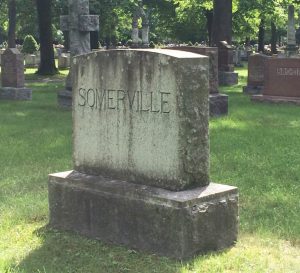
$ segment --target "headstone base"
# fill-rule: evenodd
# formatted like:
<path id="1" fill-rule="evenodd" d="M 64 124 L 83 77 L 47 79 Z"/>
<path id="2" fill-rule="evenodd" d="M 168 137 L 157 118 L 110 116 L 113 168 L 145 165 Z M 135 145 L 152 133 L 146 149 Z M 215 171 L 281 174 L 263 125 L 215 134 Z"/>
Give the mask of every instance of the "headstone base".
<path id="1" fill-rule="evenodd" d="M 224 115 L 227 115 L 228 113 L 228 96 L 224 94 L 221 94 L 217 93 L 215 94 L 211 94 L 209 95 L 210 109 L 210 116 L 213 117 Z"/>
<path id="2" fill-rule="evenodd" d="M 243 89 L 243 93 L 246 94 L 252 95 L 261 94 L 264 87 L 262 86 L 251 86 L 247 85 L 249 86 L 244 86 Z"/>
<path id="3" fill-rule="evenodd" d="M 252 101 L 256 102 L 260 102 L 277 103 L 282 103 L 298 105 L 300 106 L 300 97 L 291 97 L 275 96 L 257 95 L 253 95 L 251 98 Z"/>
<path id="4" fill-rule="evenodd" d="M 49 175 L 49 192 L 50 226 L 58 229 L 74 231 L 82 235 L 109 243 L 120 244 L 136 249 L 174 258 L 181 259 L 190 257 L 197 253 L 223 249 L 231 246 L 237 241 L 238 225 L 238 190 L 234 187 L 212 183 L 208 186 L 179 192 L 175 192 L 158 188 L 130 183 L 124 181 L 95 176 L 87 175 L 74 171 L 60 173 Z"/>
<path id="5" fill-rule="evenodd" d="M 58 102 L 59 107 L 63 108 L 67 110 L 71 110 L 72 108 L 72 91 L 66 90 L 62 90 L 64 91 L 59 91 L 57 96 Z"/>
<path id="6" fill-rule="evenodd" d="M 238 84 L 238 73 L 234 72 L 231 72 L 219 71 L 219 84 L 222 85 L 230 86 Z"/>
<path id="7" fill-rule="evenodd" d="M 0 90 L 0 99 L 3 100 L 32 100 L 32 90 L 28 88 L 22 87 L 24 88 L 6 87 L 1 87 Z"/>

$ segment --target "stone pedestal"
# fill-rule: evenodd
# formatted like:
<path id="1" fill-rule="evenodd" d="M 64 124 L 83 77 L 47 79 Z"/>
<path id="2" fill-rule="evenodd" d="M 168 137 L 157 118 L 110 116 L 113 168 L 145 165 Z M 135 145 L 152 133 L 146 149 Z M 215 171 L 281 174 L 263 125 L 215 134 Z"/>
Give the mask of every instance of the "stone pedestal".
<path id="1" fill-rule="evenodd" d="M 158 188 L 130 183 L 124 181 L 96 176 L 86 175 L 73 171 L 49 175 L 50 226 L 65 230 L 75 230 L 80 234 L 109 243 L 121 244 L 136 249 L 174 258 L 181 259 L 190 257 L 197 253 L 223 249 L 231 246 L 237 240 L 238 224 L 238 197 L 237 188 L 228 186 L 211 183 L 207 186 L 179 192 L 175 192 Z"/>
<path id="2" fill-rule="evenodd" d="M 72 91 L 66 90 L 62 90 L 64 91 L 59 91 L 57 97 L 58 101 L 58 105 L 62 108 L 66 110 L 68 110 L 72 109 Z"/>
<path id="3" fill-rule="evenodd" d="M 211 94 L 209 95 L 210 109 L 210 116 L 213 117 L 217 117 L 223 115 L 227 115 L 228 113 L 228 95 L 217 93 L 215 94 Z"/>
<path id="4" fill-rule="evenodd" d="M 58 58 L 58 68 L 61 69 L 68 69 L 70 66 L 70 55 L 65 54 L 61 54 Z"/>
<path id="5" fill-rule="evenodd" d="M 219 71 L 219 84 L 222 85 L 226 86 L 230 86 L 238 84 L 238 73 L 234 72 Z"/>
<path id="6" fill-rule="evenodd" d="M 28 88 L 23 87 L 23 88 L 5 87 L 1 87 L 0 90 L 0 99 L 3 100 L 32 100 L 32 90 Z"/>

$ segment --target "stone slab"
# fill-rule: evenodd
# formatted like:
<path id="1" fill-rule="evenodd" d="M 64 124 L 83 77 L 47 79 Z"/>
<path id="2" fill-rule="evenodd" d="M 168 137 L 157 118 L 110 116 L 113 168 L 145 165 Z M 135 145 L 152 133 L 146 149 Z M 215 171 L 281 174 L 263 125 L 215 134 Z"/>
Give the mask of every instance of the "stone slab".
<path id="1" fill-rule="evenodd" d="M 208 57 L 193 53 L 173 50 L 150 50 L 119 50 L 99 51 L 75 57 L 73 65 L 74 72 L 73 93 L 73 117 L 74 169 L 83 173 L 96 174 L 104 174 L 136 183 L 142 182 L 149 185 L 175 190 L 207 185 L 209 181 L 209 151 L 208 128 L 209 106 Z"/>
<path id="2" fill-rule="evenodd" d="M 263 89 L 263 86 L 244 86 L 243 89 L 243 93 L 245 94 L 252 95 L 257 94 L 261 94 Z"/>
<path id="3" fill-rule="evenodd" d="M 252 101 L 257 102 L 264 102 L 282 104 L 292 104 L 300 106 L 300 98 L 298 97 L 290 97 L 276 96 L 258 95 L 253 95 L 251 98 Z"/>
<path id="4" fill-rule="evenodd" d="M 210 116 L 212 117 L 216 117 L 229 114 L 228 113 L 228 95 L 222 94 L 210 94 L 209 98 L 210 108 Z"/>
<path id="5" fill-rule="evenodd" d="M 24 87 L 23 88 L 5 87 L 1 87 L 0 90 L 0 99 L 3 100 L 32 100 L 32 90 Z"/>
<path id="6" fill-rule="evenodd" d="M 58 103 L 59 107 L 60 107 L 66 110 L 71 110 L 72 108 L 72 91 L 66 90 L 62 90 L 64 91 L 59 91 L 57 95 Z"/>
<path id="7" fill-rule="evenodd" d="M 265 80 L 263 92 L 263 95 L 268 96 L 295 97 L 300 98 L 300 58 L 268 58 L 265 63 Z"/>
<path id="8" fill-rule="evenodd" d="M 209 186 L 177 192 L 136 184 L 101 176 L 86 175 L 75 171 L 62 172 L 64 173 L 53 174 L 49 176 L 49 192 L 50 226 L 60 229 L 73 231 L 91 238 L 99 239 L 107 243 L 122 244 L 131 248 L 179 259 L 188 258 L 200 252 L 223 249 L 231 246 L 237 241 L 238 225 L 238 188 L 211 183 Z"/>
<path id="9" fill-rule="evenodd" d="M 238 84 L 238 73 L 234 72 L 229 72 L 219 71 L 219 84 L 225 86 L 230 86 Z"/>

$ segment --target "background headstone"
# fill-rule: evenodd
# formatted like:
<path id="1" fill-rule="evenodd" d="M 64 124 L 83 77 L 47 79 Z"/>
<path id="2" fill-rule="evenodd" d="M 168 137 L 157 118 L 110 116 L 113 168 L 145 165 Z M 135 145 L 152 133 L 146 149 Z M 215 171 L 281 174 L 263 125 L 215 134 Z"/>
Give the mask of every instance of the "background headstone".
<path id="1" fill-rule="evenodd" d="M 254 54 L 249 57 L 248 66 L 248 77 L 247 84 L 248 85 L 243 88 L 243 92 L 247 94 L 261 94 L 264 84 L 265 64 L 266 59 L 270 57 L 263 54 Z"/>
<path id="2" fill-rule="evenodd" d="M 69 31 L 69 36 L 70 50 L 71 58 L 75 56 L 90 52 L 91 51 L 90 40 L 90 32 L 95 31 L 99 29 L 99 15 L 89 15 L 89 0 L 68 0 L 69 11 L 69 15 L 61 16 L 61 31 Z M 69 73 L 66 80 L 66 90 L 62 91 L 58 93 L 58 103 L 61 107 L 70 109 L 72 106 L 72 64 Z"/>
<path id="3" fill-rule="evenodd" d="M 1 61 L 1 78 L 2 86 L 0 90 L 0 99 L 17 100 L 31 100 L 32 96 L 32 91 L 29 89 L 24 87 L 25 82 L 24 71 L 24 62 L 23 55 L 15 48 L 9 48 L 2 54 Z"/>
<path id="4" fill-rule="evenodd" d="M 300 58 L 267 58 L 265 62 L 265 75 L 264 86 L 262 95 L 258 95 L 252 96 L 252 100 L 258 101 L 275 102 L 287 102 L 296 104 L 300 105 Z"/>
<path id="5" fill-rule="evenodd" d="M 49 190 L 50 226 L 75 231 L 81 234 L 108 242 L 126 245 L 130 247 L 176 258 L 187 258 L 199 252 L 221 249 L 233 245 L 237 238 L 238 218 L 238 197 L 236 188 L 209 182 L 208 93 L 208 57 L 188 52 L 169 50 L 112 50 L 95 52 L 74 58 L 74 67 L 73 150 L 75 171 L 50 175 Z"/>

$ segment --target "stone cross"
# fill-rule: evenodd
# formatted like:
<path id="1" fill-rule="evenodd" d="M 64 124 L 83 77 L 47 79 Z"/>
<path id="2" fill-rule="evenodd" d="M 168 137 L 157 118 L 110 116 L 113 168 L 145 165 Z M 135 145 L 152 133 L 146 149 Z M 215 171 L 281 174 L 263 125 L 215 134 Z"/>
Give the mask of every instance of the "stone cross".
<path id="1" fill-rule="evenodd" d="M 288 17 L 287 36 L 287 43 L 286 52 L 288 56 L 294 55 L 297 50 L 296 44 L 295 27 L 294 8 L 294 6 L 293 5 L 289 5 L 288 10 Z"/>
<path id="2" fill-rule="evenodd" d="M 69 31 L 70 49 L 71 58 L 75 56 L 87 53 L 91 51 L 90 46 L 90 32 L 99 30 L 99 15 L 89 15 L 89 0 L 68 0 L 69 11 L 69 15 L 65 15 L 60 17 L 60 25 L 62 31 Z M 59 96 L 59 103 L 61 106 L 69 108 L 71 105 L 71 94 L 69 94 L 72 89 L 72 61 L 71 64 L 70 71 L 66 81 L 66 87 L 67 93 L 63 90 Z"/>

